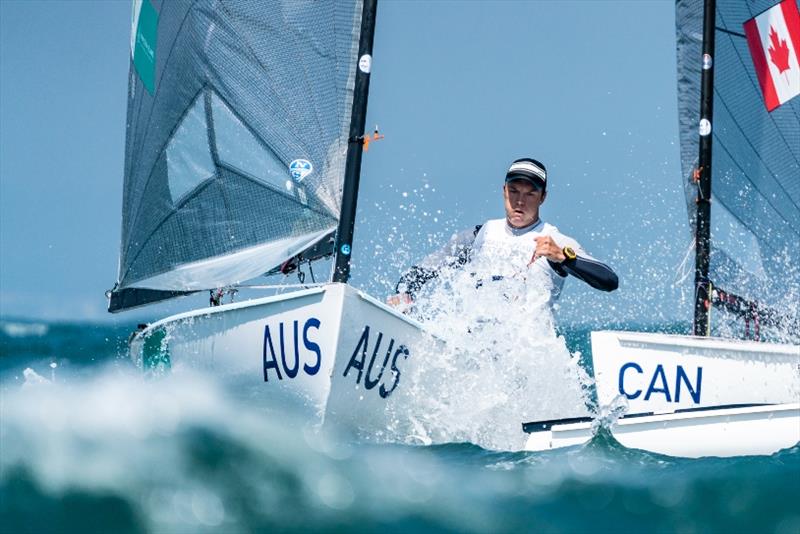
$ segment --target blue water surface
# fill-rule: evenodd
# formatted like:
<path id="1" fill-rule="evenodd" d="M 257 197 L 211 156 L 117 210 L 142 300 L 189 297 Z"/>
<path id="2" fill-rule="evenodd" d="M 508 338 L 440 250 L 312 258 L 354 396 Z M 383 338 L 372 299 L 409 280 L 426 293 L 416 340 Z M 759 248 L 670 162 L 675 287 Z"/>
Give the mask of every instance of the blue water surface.
<path id="1" fill-rule="evenodd" d="M 356 444 L 330 433 L 299 428 L 288 419 L 268 417 L 256 408 L 228 397 L 211 382 L 145 382 L 125 357 L 126 339 L 134 325 L 62 324 L 3 320 L 0 330 L 0 384 L 3 399 L 0 432 L 0 530 L 4 532 L 254 532 L 258 531 L 481 532 L 759 532 L 795 534 L 800 531 L 800 447 L 796 446 L 767 457 L 680 459 L 625 448 L 603 429 L 586 445 L 541 453 L 488 451 L 467 442 L 428 446 Z M 588 328 L 564 329 L 570 348 L 589 355 Z M 32 385 L 28 367 L 48 383 Z"/>

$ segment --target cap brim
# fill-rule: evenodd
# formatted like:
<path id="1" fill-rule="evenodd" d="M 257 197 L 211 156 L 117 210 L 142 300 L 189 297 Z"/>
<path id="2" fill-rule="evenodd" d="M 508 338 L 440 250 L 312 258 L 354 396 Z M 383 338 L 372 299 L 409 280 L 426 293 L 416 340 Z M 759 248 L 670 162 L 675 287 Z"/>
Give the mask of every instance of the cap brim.
<path id="1" fill-rule="evenodd" d="M 526 181 L 530 183 L 539 189 L 546 189 L 546 182 L 538 178 L 533 178 L 530 176 L 523 174 L 513 174 L 506 177 L 505 182 L 506 183 L 517 180 L 522 180 Z"/>

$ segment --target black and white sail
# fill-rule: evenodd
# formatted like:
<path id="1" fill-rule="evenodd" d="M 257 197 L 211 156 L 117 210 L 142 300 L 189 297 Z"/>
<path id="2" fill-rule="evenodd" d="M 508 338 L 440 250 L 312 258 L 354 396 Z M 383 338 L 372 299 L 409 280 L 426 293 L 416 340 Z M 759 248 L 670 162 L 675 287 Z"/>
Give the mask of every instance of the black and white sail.
<path id="1" fill-rule="evenodd" d="M 133 9 L 121 248 L 117 284 L 111 295 L 111 312 L 182 293 L 227 286 L 254 278 L 332 235 L 338 224 L 351 117 L 362 8 L 362 0 L 135 0 Z"/>
<path id="2" fill-rule="evenodd" d="M 718 304 L 736 304 L 732 308 L 762 306 L 797 319 L 800 297 L 800 98 L 794 98 L 771 112 L 766 109 L 743 27 L 744 22 L 776 4 L 776 0 L 716 0 L 715 29 L 714 75 L 713 92 L 713 122 L 710 126 L 713 146 L 712 165 L 711 251 L 708 277 Z M 677 56 L 681 159 L 690 223 L 695 225 L 697 188 L 694 178 L 698 163 L 699 118 L 702 67 L 703 5 L 702 0 L 679 0 L 676 5 Z"/>

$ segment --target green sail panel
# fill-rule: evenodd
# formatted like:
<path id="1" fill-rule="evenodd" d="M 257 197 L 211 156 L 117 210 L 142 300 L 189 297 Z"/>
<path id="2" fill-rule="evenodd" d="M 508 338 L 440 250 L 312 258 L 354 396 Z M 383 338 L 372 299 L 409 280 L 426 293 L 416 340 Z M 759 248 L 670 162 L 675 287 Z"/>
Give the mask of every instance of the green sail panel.
<path id="1" fill-rule="evenodd" d="M 134 0 L 133 12 L 119 271 L 115 291 L 147 289 L 166 295 L 232 285 L 254 278 L 331 235 L 338 223 L 353 96 L 362 5 L 360 0 Z"/>
<path id="2" fill-rule="evenodd" d="M 132 59 L 133 65 L 144 87 L 152 94 L 154 89 L 155 58 L 157 45 L 158 13 L 149 0 L 136 0 L 134 4 L 134 12 L 132 34 L 133 38 L 132 47 Z"/>

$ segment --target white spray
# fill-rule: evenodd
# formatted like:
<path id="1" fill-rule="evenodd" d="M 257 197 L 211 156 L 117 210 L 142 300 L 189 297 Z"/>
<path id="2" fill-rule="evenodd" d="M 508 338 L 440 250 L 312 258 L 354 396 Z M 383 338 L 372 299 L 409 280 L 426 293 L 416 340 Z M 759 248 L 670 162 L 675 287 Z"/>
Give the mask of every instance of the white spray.
<path id="1" fill-rule="evenodd" d="M 570 355 L 563 338 L 556 335 L 549 299 L 550 291 L 534 268 L 519 276 L 504 277 L 498 280 L 492 278 L 493 266 L 473 262 L 464 268 L 443 270 L 436 281 L 428 284 L 413 313 L 431 334 L 445 343 L 430 343 L 431 349 L 419 354 L 404 384 L 416 423 L 415 431 L 404 439 L 414 442 L 470 442 L 491 449 L 514 450 L 522 448 L 526 437 L 521 428 L 522 422 L 588 415 L 584 391 L 588 380 L 574 357 Z"/>

